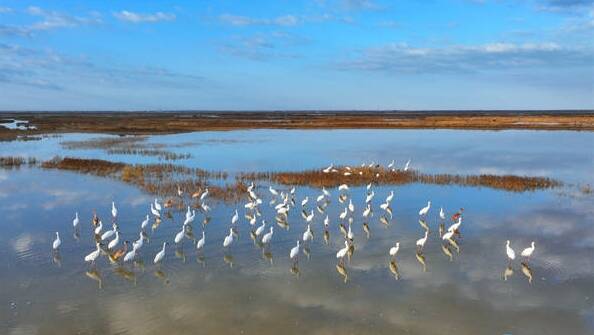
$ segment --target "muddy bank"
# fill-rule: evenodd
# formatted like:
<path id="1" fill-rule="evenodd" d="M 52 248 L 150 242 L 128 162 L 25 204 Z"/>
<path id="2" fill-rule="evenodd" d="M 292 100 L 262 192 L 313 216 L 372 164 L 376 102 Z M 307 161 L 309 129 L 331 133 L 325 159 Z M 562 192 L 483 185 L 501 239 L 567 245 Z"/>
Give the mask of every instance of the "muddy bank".
<path id="1" fill-rule="evenodd" d="M 0 113 L 0 119 L 9 119 L 17 117 L 22 120 L 26 120 L 36 129 L 22 130 L 10 130 L 0 127 L 0 137 L 9 138 L 19 135 L 46 133 L 70 133 L 74 132 L 124 134 L 157 134 L 225 130 L 252 129 L 355 129 L 359 128 L 376 129 L 480 129 L 491 130 L 514 129 L 569 130 L 594 130 L 594 111 L 464 111 L 384 112 L 371 111 L 343 112 L 282 112 L 107 112 L 80 113 L 74 112 L 18 113 Z"/>

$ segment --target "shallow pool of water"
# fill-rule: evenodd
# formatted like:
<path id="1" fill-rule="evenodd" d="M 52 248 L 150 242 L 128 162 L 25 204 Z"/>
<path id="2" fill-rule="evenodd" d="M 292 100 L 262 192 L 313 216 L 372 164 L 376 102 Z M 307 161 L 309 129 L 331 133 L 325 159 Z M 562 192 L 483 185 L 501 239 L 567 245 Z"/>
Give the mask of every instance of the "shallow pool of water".
<path id="1" fill-rule="evenodd" d="M 70 172 L 29 168 L 0 171 L 0 210 L 3 214 L 0 238 L 0 334 L 84 333 L 171 334 L 337 334 L 592 334 L 594 330 L 594 205 L 594 197 L 575 186 L 593 182 L 593 133 L 509 131 L 499 132 L 457 131 L 378 130 L 300 131 L 260 130 L 256 131 L 210 132 L 150 137 L 150 142 L 171 144 L 171 150 L 192 153 L 192 158 L 175 163 L 214 170 L 241 171 L 298 170 L 324 167 L 330 164 L 358 164 L 372 160 L 386 164 L 394 158 L 400 167 L 410 157 L 414 169 L 437 173 L 507 173 L 548 176 L 564 181 L 564 187 L 543 191 L 514 193 L 486 188 L 413 184 L 402 186 L 374 186 L 373 217 L 362 218 L 366 187 L 354 187 L 348 190 L 356 209 L 353 216 L 354 254 L 340 265 L 334 254 L 344 245 L 339 216 L 346 204 L 338 202 L 338 190 L 332 188 L 330 202 L 323 215 L 312 204 L 322 190 L 298 186 L 295 207 L 289 214 L 288 230 L 276 224 L 268 184 L 258 184 L 256 191 L 263 200 L 257 226 L 251 226 L 243 216 L 245 204 L 210 201 L 209 224 L 203 225 L 204 214 L 198 213 L 192 228 L 195 239 L 187 237 L 176 247 L 172 238 L 180 231 L 185 210 L 171 210 L 171 216 L 149 230 L 136 262 L 117 267 L 102 256 L 94 267 L 82 260 L 94 247 L 91 218 L 94 209 L 104 222 L 110 222 L 111 200 L 116 202 L 122 239 L 135 241 L 153 196 L 118 181 Z M 107 155 L 101 150 L 65 150 L 59 141 L 102 136 L 74 134 L 32 142 L 0 143 L 1 155 L 30 155 L 44 160 L 57 154 L 132 162 L 157 162 L 156 158 L 125 155 Z M 457 248 L 439 238 L 439 207 L 450 216 L 462 206 L 465 210 Z M 289 260 L 289 252 L 306 229 L 299 202 L 307 195 L 310 199 L 307 211 L 314 210 L 313 240 L 304 244 L 297 262 Z M 420 255 L 414 242 L 424 235 L 417 211 L 430 199 L 433 205 L 426 219 L 430 235 Z M 249 236 L 263 220 L 275 228 L 271 244 L 264 248 Z M 509 239 L 517 254 L 535 240 L 537 249 L 531 259 L 518 258 L 510 264 L 505 254 L 505 241 Z M 235 208 L 240 211 L 236 240 L 226 251 L 222 246 Z M 395 193 L 392 219 L 378 207 L 392 189 Z M 164 262 L 158 267 L 151 262 L 165 240 L 169 242 Z M 396 259 L 397 275 L 387 252 L 397 240 L 402 245 Z M 51 251 L 55 232 L 59 231 L 63 242 L 58 254 Z M 195 243 L 204 229 L 207 238 L 203 252 L 196 252 Z M 75 232 L 71 223 L 75 212 L 80 212 L 80 229 Z M 331 219 L 326 243 L 323 221 L 326 215 Z M 288 191 L 286 186 L 272 185 L 279 190 Z M 388 224 L 380 222 L 382 216 L 389 217 Z M 362 228 L 368 222 L 369 236 Z"/>

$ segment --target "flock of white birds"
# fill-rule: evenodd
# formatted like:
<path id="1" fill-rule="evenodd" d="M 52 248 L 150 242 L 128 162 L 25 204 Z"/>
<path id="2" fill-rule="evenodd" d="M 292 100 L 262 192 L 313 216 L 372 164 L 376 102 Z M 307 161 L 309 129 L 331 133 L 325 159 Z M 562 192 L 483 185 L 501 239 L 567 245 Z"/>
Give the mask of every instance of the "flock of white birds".
<path id="1" fill-rule="evenodd" d="M 301 215 L 305 224 L 305 230 L 301 239 L 296 241 L 296 245 L 290 249 L 288 256 L 293 262 L 297 262 L 303 243 L 307 243 L 314 238 L 312 227 L 316 213 L 308 205 L 312 203 L 321 217 L 325 215 L 323 222 L 326 242 L 331 219 L 325 212 L 332 199 L 331 192 L 323 186 L 320 194 L 313 201 L 307 195 L 300 202 L 296 201 L 296 191 L 295 186 L 285 192 L 269 186 L 268 191 L 272 199 L 269 203 L 276 213 L 275 220 L 280 227 L 288 227 L 288 216 L 291 210 L 301 209 Z M 111 203 L 112 229 L 105 230 L 103 222 L 94 213 L 92 223 L 96 248 L 84 257 L 84 261 L 94 265 L 100 256 L 105 255 L 113 263 L 127 263 L 135 260 L 147 237 L 146 230 L 151 220 L 148 213 L 141 223 L 137 241 L 131 242 L 122 241 L 117 221 L 118 211 L 115 202 Z M 356 211 L 349 185 L 345 183 L 337 187 L 339 203 L 345 208 L 339 214 L 339 228 L 344 237 L 344 247 L 336 251 L 336 257 L 339 261 L 337 268 L 339 272 L 344 272 L 344 258 L 351 255 L 354 250 L 354 235 L 352 227 Z M 267 221 L 261 218 L 261 224 L 257 226 L 258 218 L 262 217 L 261 210 L 263 203 L 262 197 L 258 195 L 253 182 L 247 189 L 247 201 L 244 205 L 246 219 L 251 227 L 251 237 L 265 247 L 272 243 L 274 228 L 271 224 L 267 229 Z M 443 206 L 439 211 L 439 236 L 445 242 L 450 244 L 459 251 L 456 235 L 461 233 L 463 208 L 451 216 L 451 225 L 446 229 L 444 224 L 448 221 Z M 420 225 L 425 229 L 423 236 L 416 240 L 417 258 L 424 265 L 422 251 L 428 240 L 429 228 L 425 220 L 431 209 L 431 200 L 418 211 Z M 372 200 L 375 196 L 372 182 L 366 186 L 365 201 L 360 215 L 364 219 L 363 230 L 369 235 L 368 218 L 373 215 Z M 181 229 L 173 238 L 173 243 L 178 244 L 182 243 L 196 218 L 196 210 L 188 206 Z M 240 220 L 239 212 L 236 208 L 230 220 L 229 233 L 224 238 L 221 244 L 224 249 L 231 248 L 238 237 L 237 226 Z M 391 190 L 379 207 L 384 212 L 379 221 L 387 224 L 392 215 L 391 204 L 395 194 Z M 198 208 L 206 215 L 211 210 L 206 202 L 209 192 L 207 187 L 203 192 L 193 193 L 190 198 L 198 201 Z M 164 206 L 156 198 L 150 205 L 150 212 L 156 223 L 160 223 Z M 395 241 L 393 245 L 387 252 L 391 259 L 390 268 L 397 276 L 395 259 L 400 249 L 400 241 Z M 153 258 L 153 264 L 159 264 L 165 260 L 168 242 L 164 242 Z M 350 175 L 352 169 L 348 166 L 342 171 L 331 165 L 323 170 L 324 173 L 341 173 L 345 176 Z M 204 226 L 199 240 L 194 239 L 196 249 L 200 252 L 205 247 L 206 237 Z M 508 239 L 505 244 L 506 253 L 510 263 L 517 257 Z M 523 250 L 520 255 L 526 258 L 531 257 L 535 249 L 535 242 Z M 56 253 L 59 249 L 62 243 L 58 231 L 51 247 Z M 71 225 L 78 231 L 80 220 L 77 211 Z M 388 171 L 395 171 L 393 160 L 388 166 Z M 185 194 L 178 186 L 178 195 L 182 200 Z M 403 171 L 409 170 L 410 160 L 404 166 Z"/>

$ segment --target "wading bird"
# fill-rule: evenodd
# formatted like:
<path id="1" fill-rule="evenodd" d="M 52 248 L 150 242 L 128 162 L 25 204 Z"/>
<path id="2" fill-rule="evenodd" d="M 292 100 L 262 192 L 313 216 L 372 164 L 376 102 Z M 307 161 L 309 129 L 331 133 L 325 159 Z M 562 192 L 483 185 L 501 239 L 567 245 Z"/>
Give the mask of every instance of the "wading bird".
<path id="1" fill-rule="evenodd" d="M 408 171 L 410 166 L 411 160 L 409 159 L 406 163 L 403 169 L 403 171 L 406 171 L 404 172 Z"/>
<path id="2" fill-rule="evenodd" d="M 179 244 L 183 239 L 185 233 L 185 229 L 186 227 L 184 224 L 182 227 L 182 230 L 176 234 L 174 240 L 175 244 Z"/>
<path id="3" fill-rule="evenodd" d="M 450 240 L 454 234 L 454 230 L 448 230 L 448 232 L 447 232 L 442 236 L 442 240 Z"/>
<path id="4" fill-rule="evenodd" d="M 462 222 L 462 217 L 458 217 L 458 221 L 450 226 L 448 229 L 448 233 L 450 231 L 454 232 L 458 231 L 459 228 Z"/>
<path id="5" fill-rule="evenodd" d="M 269 191 L 272 195 L 277 196 L 279 194 L 278 191 L 273 188 L 271 187 L 273 186 L 269 186 Z"/>
<path id="6" fill-rule="evenodd" d="M 105 232 L 101 235 L 101 240 L 103 241 L 112 237 L 116 232 L 118 227 L 117 228 L 117 224 L 114 223 L 113 225 L 113 229 Z"/>
<path id="7" fill-rule="evenodd" d="M 199 250 L 203 248 L 205 243 L 205 233 L 206 232 L 202 231 L 202 238 L 198 240 L 196 245 L 196 249 Z"/>
<path id="8" fill-rule="evenodd" d="M 165 251 L 167 243 L 168 242 L 164 242 L 162 248 L 155 256 L 153 262 L 155 264 L 161 263 L 163 260 L 165 256 Z"/>
<path id="9" fill-rule="evenodd" d="M 112 201 L 112 208 L 111 210 L 112 218 L 115 220 L 117 216 L 118 212 L 118 211 L 115 205 L 115 202 Z"/>
<path id="10" fill-rule="evenodd" d="M 428 231 L 425 231 L 425 233 L 424 237 L 417 240 L 416 243 L 417 247 L 422 250 L 423 249 L 428 237 Z"/>
<path id="11" fill-rule="evenodd" d="M 521 256 L 523 257 L 527 257 L 527 258 L 531 257 L 531 256 L 535 249 L 535 243 L 533 240 L 530 247 L 526 248 L 521 252 Z"/>
<path id="12" fill-rule="evenodd" d="M 160 218 L 161 214 L 160 216 L 160 210 L 156 209 L 153 205 L 153 203 L 151 203 L 150 206 L 150 210 L 153 215 L 158 218 Z M 156 202 L 156 199 L 155 200 Z"/>
<path id="13" fill-rule="evenodd" d="M 431 201 L 428 201 L 427 206 L 423 207 L 419 212 L 419 216 L 426 216 L 431 206 Z"/>
<path id="14" fill-rule="evenodd" d="M 348 208 L 351 213 L 355 211 L 355 208 L 353 202 L 352 204 L 352 199 L 349 199 L 349 201 Z"/>
<path id="15" fill-rule="evenodd" d="M 143 232 L 140 232 L 139 235 L 139 239 L 134 242 L 133 243 L 133 248 L 137 250 L 139 250 L 143 245 L 144 238 L 143 236 Z"/>
<path id="16" fill-rule="evenodd" d="M 141 223 L 141 229 L 145 229 L 148 226 L 149 222 L 149 215 L 147 214 L 145 218 Z"/>
<path id="17" fill-rule="evenodd" d="M 205 190 L 205 191 L 200 197 L 200 201 L 202 201 L 208 196 L 209 192 L 208 186 Z"/>
<path id="18" fill-rule="evenodd" d="M 229 235 L 226 236 L 223 243 L 223 247 L 226 248 L 230 246 L 234 239 L 234 236 L 233 229 L 230 229 L 229 231 Z"/>
<path id="19" fill-rule="evenodd" d="M 58 232 L 56 232 L 56 237 L 54 241 L 53 242 L 52 246 L 53 250 L 58 250 L 61 244 L 61 240 Z"/>
<path id="20" fill-rule="evenodd" d="M 394 196 L 394 192 L 392 191 L 390 191 L 390 193 L 386 198 L 385 203 L 389 204 L 389 202 L 390 204 Z"/>
<path id="21" fill-rule="evenodd" d="M 265 244 L 269 243 L 273 235 L 273 226 L 271 226 L 269 232 L 263 235 L 262 239 L 262 243 Z"/>
<path id="22" fill-rule="evenodd" d="M 115 236 L 115 238 L 111 241 L 110 241 L 108 245 L 108 249 L 112 249 L 116 247 L 118 245 L 119 241 L 119 233 L 116 229 Z"/>
<path id="23" fill-rule="evenodd" d="M 341 248 L 336 254 L 336 258 L 341 260 L 345 259 L 344 258 L 347 254 L 349 249 L 349 245 L 347 241 L 345 239 L 344 243 L 345 247 Z"/>
<path id="24" fill-rule="evenodd" d="M 133 260 L 136 256 L 136 252 L 137 248 L 133 245 L 133 246 L 132 250 L 127 252 L 124 256 L 123 261 L 125 263 Z"/>
<path id="25" fill-rule="evenodd" d="M 93 251 L 84 257 L 85 262 L 89 262 L 94 264 L 96 260 L 99 256 L 101 252 L 100 244 L 98 243 L 96 243 L 96 250 Z"/>
<path id="26" fill-rule="evenodd" d="M 235 215 L 233 215 L 231 220 L 231 224 L 234 224 L 238 222 L 239 218 L 238 212 L 236 208 L 234 214 Z"/>
<path id="27" fill-rule="evenodd" d="M 313 235 L 310 224 L 308 224 L 306 230 L 303 234 L 302 238 L 304 242 L 306 242 L 312 240 L 313 240 Z"/>
<path id="28" fill-rule="evenodd" d="M 95 235 L 99 235 L 101 233 L 103 226 L 102 221 L 100 220 L 97 226 L 94 231 Z"/>
<path id="29" fill-rule="evenodd" d="M 309 197 L 307 196 L 302 200 L 301 205 L 303 207 L 308 203 L 309 199 Z"/>
<path id="30" fill-rule="evenodd" d="M 297 242 L 296 246 L 291 249 L 290 252 L 289 257 L 290 255 L 290 259 L 294 259 L 298 256 L 300 249 L 300 242 L 298 239 Z"/>
<path id="31" fill-rule="evenodd" d="M 79 224 L 79 220 L 80 221 L 78 216 L 78 212 L 76 212 L 75 215 L 75 217 L 72 222 L 74 228 L 77 228 Z"/>
<path id="32" fill-rule="evenodd" d="M 391 247 L 389 250 L 389 254 L 391 257 L 395 257 L 397 254 L 399 250 L 400 244 L 399 242 L 396 242 L 394 247 Z"/>
<path id="33" fill-rule="evenodd" d="M 262 224 L 255 230 L 255 234 L 256 236 L 260 236 L 264 230 L 265 228 L 266 223 L 265 220 L 262 220 Z"/>
<path id="34" fill-rule="evenodd" d="M 515 252 L 510 246 L 510 242 L 508 239 L 506 242 L 506 253 L 508 258 L 510 262 L 514 260 L 515 258 Z"/>

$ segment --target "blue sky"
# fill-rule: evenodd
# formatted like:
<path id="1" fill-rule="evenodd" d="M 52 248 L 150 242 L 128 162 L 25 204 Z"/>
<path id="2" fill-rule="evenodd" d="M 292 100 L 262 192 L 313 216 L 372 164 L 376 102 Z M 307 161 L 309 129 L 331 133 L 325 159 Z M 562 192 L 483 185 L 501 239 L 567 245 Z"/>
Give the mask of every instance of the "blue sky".
<path id="1" fill-rule="evenodd" d="M 121 0 L 53 1 L 0 0 L 0 110 L 144 110 L 148 109 L 255 110 L 295 109 L 535 109 L 594 108 L 594 0 L 304 0 L 236 1 L 225 0 L 129 1 Z"/>

